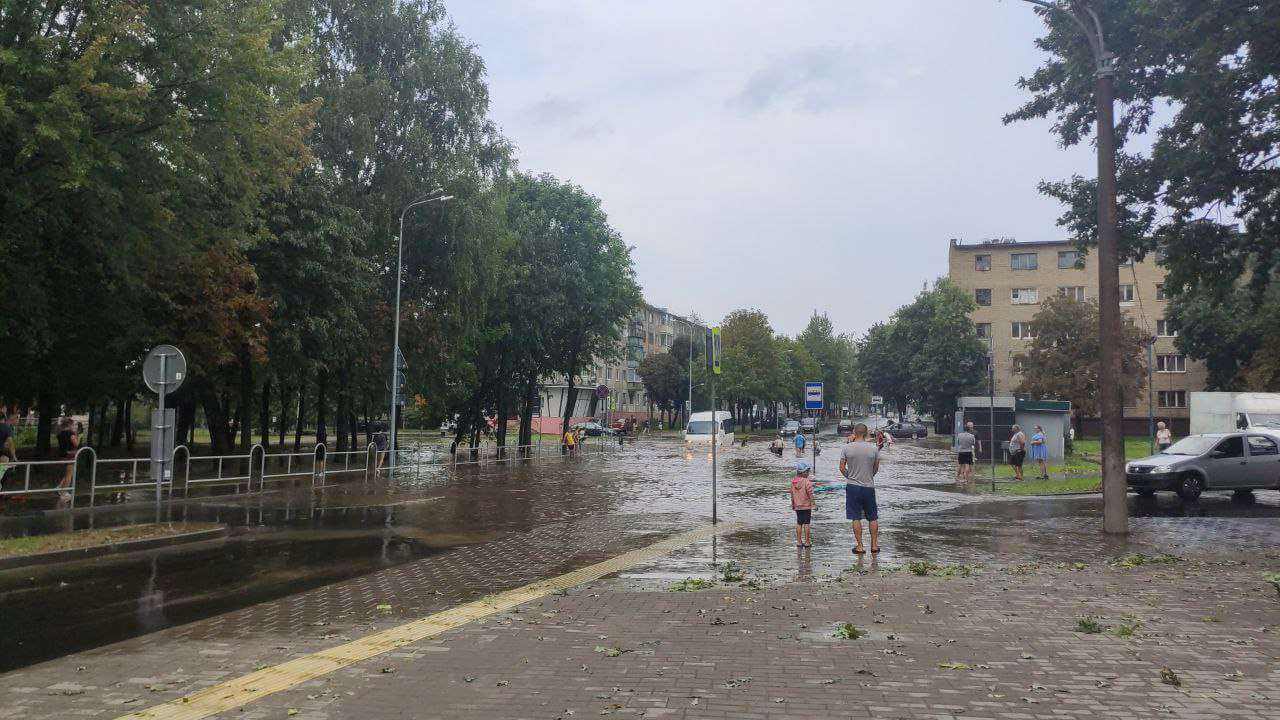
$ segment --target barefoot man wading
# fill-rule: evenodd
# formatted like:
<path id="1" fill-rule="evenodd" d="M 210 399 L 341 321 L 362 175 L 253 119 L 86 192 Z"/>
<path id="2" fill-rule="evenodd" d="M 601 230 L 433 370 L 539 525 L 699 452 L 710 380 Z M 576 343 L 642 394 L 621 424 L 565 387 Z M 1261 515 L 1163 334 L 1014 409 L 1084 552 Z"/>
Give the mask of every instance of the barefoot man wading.
<path id="1" fill-rule="evenodd" d="M 880 552 L 878 516 L 874 478 L 879 468 L 879 449 L 876 444 L 867 441 L 868 429 L 864 423 L 858 423 L 853 429 L 851 440 L 843 447 L 840 463 L 840 471 L 846 479 L 846 518 L 851 520 L 855 543 L 853 554 L 865 553 L 862 536 L 862 521 L 864 517 L 869 522 L 871 553 Z"/>

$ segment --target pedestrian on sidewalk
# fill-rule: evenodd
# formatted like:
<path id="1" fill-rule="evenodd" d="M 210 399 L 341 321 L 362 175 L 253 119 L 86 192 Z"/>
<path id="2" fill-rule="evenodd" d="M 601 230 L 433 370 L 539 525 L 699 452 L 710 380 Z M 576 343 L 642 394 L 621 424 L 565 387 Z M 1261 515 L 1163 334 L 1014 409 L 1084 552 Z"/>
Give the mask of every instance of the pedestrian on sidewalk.
<path id="1" fill-rule="evenodd" d="M 75 419 L 65 416 L 60 422 L 57 437 L 60 457 L 67 462 L 63 477 L 58 486 L 61 491 L 59 495 L 58 507 L 61 508 L 69 505 L 72 499 L 71 492 L 67 489 L 72 487 L 76 455 L 80 445 L 80 437 L 77 431 Z"/>
<path id="2" fill-rule="evenodd" d="M 855 543 L 852 552 L 858 555 L 865 553 L 862 537 L 862 521 L 865 517 L 869 524 L 871 549 L 872 554 L 880 552 L 878 514 L 874 478 L 879 469 L 879 449 L 876 444 L 867 441 L 868 429 L 864 423 L 857 423 L 854 428 L 851 441 L 841 450 L 840 472 L 846 479 L 846 518 L 851 520 Z"/>
<path id="3" fill-rule="evenodd" d="M 1026 456 L 1027 437 L 1022 431 L 1017 424 L 1010 426 L 1013 433 L 1008 443 L 1009 458 L 1008 462 L 1013 467 L 1016 481 L 1023 481 L 1023 466 Z"/>
<path id="4" fill-rule="evenodd" d="M 974 425 L 971 421 L 966 423 L 964 429 L 956 435 L 954 444 L 957 455 L 958 469 L 958 477 L 961 483 L 966 483 L 972 480 L 974 457 L 975 450 L 980 446 L 974 431 Z"/>
<path id="5" fill-rule="evenodd" d="M 811 547 L 810 529 L 812 512 L 815 507 L 814 496 L 814 487 L 810 474 L 811 468 L 807 462 L 800 460 L 795 463 L 795 475 L 792 479 L 790 489 L 791 507 L 796 516 L 796 536 L 798 548 L 804 548 Z"/>
<path id="6" fill-rule="evenodd" d="M 1165 422 L 1159 421 L 1157 424 L 1157 429 L 1155 438 L 1158 451 L 1162 452 L 1172 445 L 1172 435 Z"/>
<path id="7" fill-rule="evenodd" d="M 1047 450 L 1047 438 L 1041 425 L 1034 425 L 1034 431 L 1030 441 L 1030 456 L 1032 460 L 1038 463 L 1040 474 L 1037 479 L 1045 480 L 1049 479 L 1047 464 L 1048 455 Z"/>

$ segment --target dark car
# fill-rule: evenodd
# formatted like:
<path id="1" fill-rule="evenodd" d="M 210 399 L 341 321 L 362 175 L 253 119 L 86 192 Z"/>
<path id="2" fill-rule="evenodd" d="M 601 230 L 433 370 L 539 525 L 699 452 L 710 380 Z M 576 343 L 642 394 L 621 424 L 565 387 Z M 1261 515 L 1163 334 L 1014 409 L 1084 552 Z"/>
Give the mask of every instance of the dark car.
<path id="1" fill-rule="evenodd" d="M 1204 490 L 1231 490 L 1241 494 L 1257 489 L 1280 489 L 1280 435 L 1265 431 L 1245 432 L 1193 435 L 1183 438 L 1158 454 L 1129 462 L 1126 466 L 1126 483 L 1140 495 L 1149 496 L 1160 490 L 1172 490 L 1185 500 L 1195 500 Z"/>
<path id="2" fill-rule="evenodd" d="M 924 424 L 916 422 L 891 422 L 883 428 L 886 433 L 897 439 L 924 438 L 928 436 L 928 429 Z"/>

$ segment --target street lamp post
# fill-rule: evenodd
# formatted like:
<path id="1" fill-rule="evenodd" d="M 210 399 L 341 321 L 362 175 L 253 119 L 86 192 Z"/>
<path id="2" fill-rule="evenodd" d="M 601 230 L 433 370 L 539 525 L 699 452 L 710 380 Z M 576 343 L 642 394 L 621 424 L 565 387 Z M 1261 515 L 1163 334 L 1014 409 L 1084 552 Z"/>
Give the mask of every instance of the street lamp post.
<path id="1" fill-rule="evenodd" d="M 1127 490 L 1124 468 L 1123 405 L 1121 379 L 1121 315 L 1119 305 L 1119 243 L 1116 200 L 1116 155 L 1114 121 L 1114 78 L 1116 70 L 1116 57 L 1107 50 L 1100 17 L 1087 0 L 1023 0 L 1029 3 L 1069 18 L 1084 34 L 1095 60 L 1095 92 L 1098 178 L 1097 203 L 1100 321 L 1100 364 L 1099 381 L 1102 442 L 1103 530 L 1111 535 L 1128 533 Z"/>
<path id="2" fill-rule="evenodd" d="M 437 202 L 442 203 L 452 199 L 452 195 L 443 195 L 443 188 L 437 188 L 431 194 L 413 201 L 406 205 L 400 214 L 398 243 L 393 348 L 391 376 L 391 398 L 390 411 L 388 475 L 394 475 L 398 448 L 398 398 L 401 353 L 399 343 L 401 291 L 403 251 L 404 223 L 407 212 L 414 207 Z"/>

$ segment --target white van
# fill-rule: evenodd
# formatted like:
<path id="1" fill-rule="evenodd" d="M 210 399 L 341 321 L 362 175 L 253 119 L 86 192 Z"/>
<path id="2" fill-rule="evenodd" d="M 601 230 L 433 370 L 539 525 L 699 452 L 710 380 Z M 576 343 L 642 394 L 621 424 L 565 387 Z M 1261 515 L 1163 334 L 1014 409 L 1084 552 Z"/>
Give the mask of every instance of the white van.
<path id="1" fill-rule="evenodd" d="M 1242 430 L 1262 431 L 1274 435 L 1280 434 L 1280 393 L 1220 392 L 1189 392 L 1190 434 L 1227 433 Z"/>
<path id="2" fill-rule="evenodd" d="M 710 447 L 714 428 L 716 428 L 717 447 L 726 447 L 732 445 L 734 438 L 734 425 L 731 413 L 727 411 L 717 411 L 713 412 L 706 411 L 692 413 L 684 434 L 686 447 L 701 445 Z"/>

